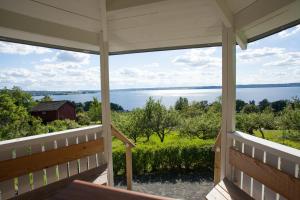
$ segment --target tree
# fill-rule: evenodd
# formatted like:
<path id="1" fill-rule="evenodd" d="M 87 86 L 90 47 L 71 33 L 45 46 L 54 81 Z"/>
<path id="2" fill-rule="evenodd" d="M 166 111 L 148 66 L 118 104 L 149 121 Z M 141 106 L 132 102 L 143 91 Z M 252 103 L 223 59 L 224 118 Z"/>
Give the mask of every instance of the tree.
<path id="1" fill-rule="evenodd" d="M 244 107 L 247 103 L 242 100 L 238 99 L 236 101 L 236 111 L 237 113 L 241 112 Z"/>
<path id="2" fill-rule="evenodd" d="M 90 105 L 88 112 L 88 116 L 90 117 L 91 121 L 92 121 L 96 122 L 100 120 L 101 122 L 102 120 L 102 114 L 101 103 L 97 100 L 98 99 L 94 97 L 93 100 Z"/>
<path id="3" fill-rule="evenodd" d="M 245 105 L 243 109 L 242 108 L 242 112 L 247 114 L 252 113 L 258 113 L 259 111 L 258 105 L 257 107 L 256 105 L 251 103 L 252 104 L 249 104 Z"/>
<path id="4" fill-rule="evenodd" d="M 179 97 L 180 98 L 176 101 L 175 106 L 175 110 L 181 111 L 185 109 L 189 106 L 188 100 L 187 98 Z"/>
<path id="5" fill-rule="evenodd" d="M 122 106 L 118 104 L 114 103 L 110 103 L 111 110 L 114 111 L 123 112 L 124 110 Z"/>
<path id="6" fill-rule="evenodd" d="M 279 112 L 283 111 L 285 107 L 286 107 L 288 102 L 285 100 L 278 100 L 280 101 L 276 101 L 271 103 L 271 106 L 274 111 L 275 112 Z"/>
<path id="7" fill-rule="evenodd" d="M 182 120 L 181 119 L 180 129 L 179 129 L 181 134 L 186 135 L 192 137 L 197 137 L 200 139 L 207 139 L 216 137 L 220 129 L 221 117 L 220 113 L 209 112 L 195 117 L 186 118 Z"/>
<path id="8" fill-rule="evenodd" d="M 258 106 L 261 112 L 265 110 L 267 108 L 271 106 L 271 104 L 267 99 L 263 99 L 263 100 L 259 102 Z"/>
<path id="9" fill-rule="evenodd" d="M 19 99 L 13 99 L 9 94 L 5 93 L 0 93 L 0 139 L 3 140 L 26 136 L 33 135 L 45 132 L 48 130 L 42 125 L 41 120 L 31 116 L 29 114 L 24 106 L 16 105 L 20 104 Z"/>
<path id="10" fill-rule="evenodd" d="M 169 109 L 168 111 L 164 105 L 163 106 L 160 100 L 155 101 L 154 99 L 150 97 L 147 101 L 146 103 L 145 110 L 145 115 L 144 119 L 145 127 L 147 127 L 160 138 L 160 141 L 163 142 L 166 134 L 171 133 L 169 132 L 175 128 L 178 123 L 178 113 L 173 109 Z"/>
<path id="11" fill-rule="evenodd" d="M 46 95 L 39 101 L 44 102 L 53 101 L 53 99 L 48 95 Z"/>
<path id="12" fill-rule="evenodd" d="M 77 120 L 78 124 L 83 125 L 89 125 L 91 121 L 87 113 L 85 112 L 79 112 L 78 114 L 77 112 L 76 118 L 76 122 Z"/>
<path id="13" fill-rule="evenodd" d="M 4 88 L 0 93 L 2 94 L 6 94 L 10 96 L 13 100 L 15 105 L 20 106 L 22 106 L 27 109 L 25 110 L 30 110 L 31 108 L 35 103 L 32 98 L 31 94 L 28 93 L 21 90 L 21 88 L 14 86 L 13 88 L 9 90 L 10 89 Z"/>

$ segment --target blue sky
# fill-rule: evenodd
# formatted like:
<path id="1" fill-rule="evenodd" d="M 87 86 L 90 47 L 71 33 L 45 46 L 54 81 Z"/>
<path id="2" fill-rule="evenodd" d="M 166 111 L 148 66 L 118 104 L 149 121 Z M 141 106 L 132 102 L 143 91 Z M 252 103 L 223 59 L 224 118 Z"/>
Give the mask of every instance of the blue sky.
<path id="1" fill-rule="evenodd" d="M 26 90 L 92 90 L 100 88 L 99 71 L 99 56 L 32 46 L 5 42 L 0 42 L 0 88 L 7 87 L 18 86 Z M 169 51 L 110 56 L 110 85 L 111 89 L 155 87 L 221 85 L 221 47 L 207 48 Z M 247 50 L 243 51 L 237 46 L 237 84 L 244 84 L 275 83 L 283 83 L 300 82 L 300 25 L 294 27 L 258 41 L 249 44 Z"/>

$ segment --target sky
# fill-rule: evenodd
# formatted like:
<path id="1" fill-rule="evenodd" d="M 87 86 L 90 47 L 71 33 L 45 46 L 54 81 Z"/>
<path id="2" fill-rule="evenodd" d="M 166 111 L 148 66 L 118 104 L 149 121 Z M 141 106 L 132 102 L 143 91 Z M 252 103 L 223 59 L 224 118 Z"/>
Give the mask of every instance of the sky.
<path id="1" fill-rule="evenodd" d="M 100 86 L 100 77 L 99 56 L 95 55 L 59 50 L 0 41 L 0 88 L 18 86 L 25 90 L 99 90 Z M 200 86 L 221 85 L 221 47 L 204 48 L 142 53 L 110 56 L 110 89 L 138 88 L 194 86 Z M 237 46 L 237 84 L 293 83 L 294 82 L 300 82 L 300 24 L 294 27 L 260 40 L 249 44 L 247 50 L 242 50 Z"/>

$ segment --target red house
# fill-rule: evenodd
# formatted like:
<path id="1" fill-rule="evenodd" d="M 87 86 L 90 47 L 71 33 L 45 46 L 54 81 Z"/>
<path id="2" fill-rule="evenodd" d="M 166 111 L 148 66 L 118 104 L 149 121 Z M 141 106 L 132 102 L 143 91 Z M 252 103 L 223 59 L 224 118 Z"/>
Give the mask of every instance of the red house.
<path id="1" fill-rule="evenodd" d="M 66 119 L 75 120 L 76 118 L 75 106 L 71 103 L 68 101 L 49 101 L 45 102 L 41 102 L 37 105 L 32 108 L 30 112 L 32 116 L 40 117 L 43 121 L 44 122 L 50 122 L 56 120 L 62 120 Z"/>

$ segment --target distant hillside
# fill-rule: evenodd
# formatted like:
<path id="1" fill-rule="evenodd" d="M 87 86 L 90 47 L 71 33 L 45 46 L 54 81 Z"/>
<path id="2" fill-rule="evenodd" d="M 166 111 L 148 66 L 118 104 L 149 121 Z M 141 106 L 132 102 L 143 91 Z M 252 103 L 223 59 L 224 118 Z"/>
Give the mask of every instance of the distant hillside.
<path id="1" fill-rule="evenodd" d="M 193 89 L 221 89 L 221 86 L 189 86 L 185 87 L 169 87 L 149 88 L 138 88 L 118 89 L 114 89 L 110 91 L 133 91 L 152 90 L 174 90 Z M 77 91 L 26 91 L 29 93 L 33 96 L 37 96 L 56 95 L 68 95 L 81 94 L 96 93 L 101 91 L 95 90 L 79 90 Z M 255 84 L 241 85 L 237 85 L 237 88 L 263 88 L 282 87 L 300 87 L 300 83 L 287 83 L 285 84 Z"/>

